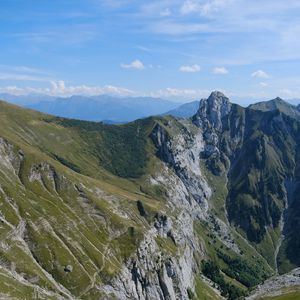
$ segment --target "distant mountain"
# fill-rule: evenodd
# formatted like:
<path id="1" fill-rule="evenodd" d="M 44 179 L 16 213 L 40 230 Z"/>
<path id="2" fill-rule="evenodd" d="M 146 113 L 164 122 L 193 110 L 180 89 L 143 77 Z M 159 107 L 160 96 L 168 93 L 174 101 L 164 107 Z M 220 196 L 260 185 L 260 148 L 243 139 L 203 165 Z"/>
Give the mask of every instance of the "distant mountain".
<path id="1" fill-rule="evenodd" d="M 4 100 L 10 103 L 22 106 L 28 106 L 33 104 L 38 103 L 42 101 L 53 101 L 57 99 L 57 97 L 50 96 L 46 95 L 38 94 L 18 95 L 15 95 L 7 93 L 4 93 L 0 94 L 0 99 L 3 100 Z"/>
<path id="2" fill-rule="evenodd" d="M 278 110 L 283 113 L 291 117 L 296 118 L 300 118 L 300 110 L 299 106 L 297 107 L 285 101 L 278 97 L 275 99 L 263 102 L 259 102 L 251 105 L 248 108 L 263 111 L 271 111 Z"/>
<path id="3" fill-rule="evenodd" d="M 116 123 L 129 122 L 138 119 L 153 115 L 158 115 L 178 107 L 178 103 L 172 102 L 164 99 L 145 97 L 129 97 L 125 98 L 115 97 L 105 95 L 88 97 L 82 96 L 73 96 L 69 98 L 59 98 L 49 101 L 42 101 L 24 106 L 41 112 L 63 117 L 72 118 L 90 121 L 96 121 L 109 120 L 109 123 Z"/>
<path id="4" fill-rule="evenodd" d="M 196 113 L 199 108 L 199 101 L 194 101 L 192 102 L 187 103 L 180 105 L 180 106 L 165 113 L 162 115 L 171 115 L 177 117 L 185 118 L 192 117 Z"/>

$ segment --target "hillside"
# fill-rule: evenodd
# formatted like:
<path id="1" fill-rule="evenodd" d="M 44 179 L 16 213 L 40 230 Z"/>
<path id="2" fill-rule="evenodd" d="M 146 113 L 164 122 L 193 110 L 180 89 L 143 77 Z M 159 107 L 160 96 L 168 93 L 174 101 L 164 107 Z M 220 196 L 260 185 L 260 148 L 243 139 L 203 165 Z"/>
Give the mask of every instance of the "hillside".
<path id="1" fill-rule="evenodd" d="M 292 117 L 296 118 L 300 118 L 300 113 L 297 107 L 282 100 L 281 98 L 277 97 L 275 99 L 263 102 L 260 102 L 250 105 L 249 108 L 257 110 L 265 111 L 269 111 L 278 110 L 283 113 Z"/>
<path id="2" fill-rule="evenodd" d="M 237 299 L 277 272 L 285 273 L 300 265 L 297 254 L 300 247 L 298 241 L 299 234 L 298 211 L 300 204 L 296 196 L 298 187 L 299 137 L 300 121 L 278 110 L 261 111 L 232 104 L 223 94 L 214 91 L 208 99 L 201 99 L 199 111 L 190 119 L 177 119 L 173 117 L 151 117 L 123 125 L 110 125 L 55 117 L 0 102 L 0 215 L 1 223 L 0 262 L 0 298 L 75 299 L 184 299 Z"/>

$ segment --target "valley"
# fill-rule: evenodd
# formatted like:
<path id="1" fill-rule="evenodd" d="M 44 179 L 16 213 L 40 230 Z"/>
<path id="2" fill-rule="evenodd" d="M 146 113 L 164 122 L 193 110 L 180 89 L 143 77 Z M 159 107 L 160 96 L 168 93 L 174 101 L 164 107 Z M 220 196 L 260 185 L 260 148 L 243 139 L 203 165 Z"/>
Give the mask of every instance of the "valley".
<path id="1" fill-rule="evenodd" d="M 300 117 L 297 109 L 280 99 L 246 108 L 234 104 L 221 92 L 213 92 L 208 99 L 202 99 L 196 114 L 190 118 L 178 118 L 171 116 L 155 116 L 120 125 L 112 125 L 51 116 L 0 101 L 0 299 L 168 299 L 262 299 L 290 292 L 299 297 L 300 283 L 298 279 L 299 253 L 300 202 L 298 197 L 300 152 Z"/>

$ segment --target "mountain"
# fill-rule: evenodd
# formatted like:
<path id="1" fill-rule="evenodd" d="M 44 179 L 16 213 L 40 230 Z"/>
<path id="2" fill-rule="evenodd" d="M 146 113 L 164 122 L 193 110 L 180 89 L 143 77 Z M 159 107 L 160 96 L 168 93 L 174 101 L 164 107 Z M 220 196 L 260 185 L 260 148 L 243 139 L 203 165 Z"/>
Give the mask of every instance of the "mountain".
<path id="1" fill-rule="evenodd" d="M 32 104 L 26 105 L 26 107 L 31 108 L 46 113 L 58 116 L 79 119 L 93 121 L 99 121 L 108 120 L 108 122 L 117 123 L 122 123 L 131 121 L 153 115 L 158 115 L 175 108 L 178 107 L 178 103 L 156 98 L 142 97 L 115 97 L 105 95 L 101 96 L 86 97 L 82 96 L 73 96 L 69 98 L 60 98 L 50 101 L 42 101 Z"/>
<path id="2" fill-rule="evenodd" d="M 277 109 L 264 111 L 235 105 L 221 92 L 213 92 L 208 99 L 202 99 L 195 115 L 188 119 L 177 119 L 171 116 L 150 117 L 122 125 L 111 125 L 52 116 L 0 102 L 0 278 L 0 298 L 7 299 L 169 299 L 241 299 L 260 286 L 266 279 L 289 272 L 300 266 L 299 256 L 300 204 L 299 198 L 300 120 Z M 296 275 L 284 287 L 274 284 L 282 293 L 287 293 L 292 285 L 299 288 L 298 273 L 293 271 Z M 269 294 L 251 294 L 249 299 L 272 296 L 272 287 Z"/>
<path id="3" fill-rule="evenodd" d="M 170 115 L 175 117 L 186 118 L 193 117 L 191 116 L 195 115 L 199 107 L 199 101 L 195 101 L 187 103 L 180 105 L 180 106 L 165 113 L 162 115 Z"/>
<path id="4" fill-rule="evenodd" d="M 0 99 L 2 99 L 9 102 L 10 103 L 22 106 L 29 106 L 40 102 L 41 101 L 52 101 L 58 98 L 42 94 L 37 94 L 19 95 L 15 95 L 7 93 L 3 93 L 1 94 L 0 95 Z"/>
<path id="5" fill-rule="evenodd" d="M 261 102 L 250 105 L 249 108 L 257 110 L 266 111 L 270 111 L 277 110 L 292 117 L 298 118 L 300 117 L 300 113 L 299 109 L 295 106 L 286 102 L 280 98 L 278 97 L 274 99 L 269 101 Z"/>

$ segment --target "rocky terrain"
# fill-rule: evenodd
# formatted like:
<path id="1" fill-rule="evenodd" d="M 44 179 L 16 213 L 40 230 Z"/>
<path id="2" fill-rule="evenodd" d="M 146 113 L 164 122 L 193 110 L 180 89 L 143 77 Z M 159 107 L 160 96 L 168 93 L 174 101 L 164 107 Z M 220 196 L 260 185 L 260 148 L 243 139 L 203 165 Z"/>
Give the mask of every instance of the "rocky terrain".
<path id="1" fill-rule="evenodd" d="M 296 193 L 299 187 L 299 135 L 300 123 L 297 113 L 291 113 L 280 100 L 280 106 L 269 105 L 244 108 L 231 103 L 221 92 L 213 92 L 208 99 L 201 100 L 198 111 L 191 119 L 177 119 L 171 116 L 146 118 L 124 125 L 108 125 L 54 117 L 0 102 L 0 293 L 0 299 L 167 299 L 237 299 L 245 297 L 259 285 L 256 297 L 265 296 L 258 291 L 266 288 L 263 282 L 277 273 L 284 274 L 299 266 L 299 215 L 300 203 Z"/>
<path id="2" fill-rule="evenodd" d="M 276 276 L 269 279 L 265 282 L 257 287 L 255 291 L 248 297 L 246 299 L 250 300 L 259 299 L 263 297 L 277 297 L 287 295 L 295 291 L 299 292 L 300 282 L 300 269 L 298 268 L 286 274 L 280 276 Z"/>

